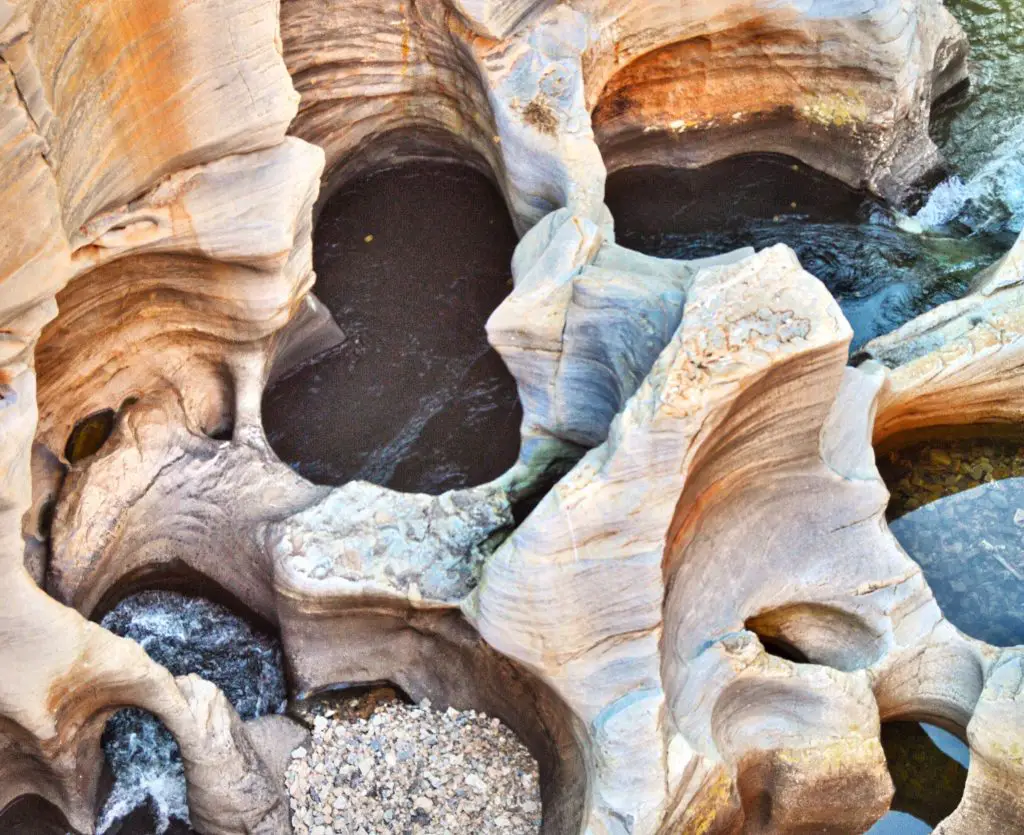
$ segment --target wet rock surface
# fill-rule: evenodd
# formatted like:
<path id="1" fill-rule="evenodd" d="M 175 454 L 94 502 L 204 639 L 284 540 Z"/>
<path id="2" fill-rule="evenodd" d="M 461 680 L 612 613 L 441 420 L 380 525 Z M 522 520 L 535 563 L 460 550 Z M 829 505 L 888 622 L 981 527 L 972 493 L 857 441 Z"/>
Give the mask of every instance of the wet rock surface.
<path id="1" fill-rule="evenodd" d="M 377 690 L 357 699 L 313 703 L 304 711 L 313 728 L 310 745 L 295 750 L 286 776 L 295 835 L 369 835 L 373 833 L 501 833 L 519 835 L 540 831 L 541 807 L 537 763 L 515 735 L 498 720 L 473 711 L 435 710 L 427 701 L 418 706 L 399 701 L 391 690 Z"/>
<path id="2" fill-rule="evenodd" d="M 518 451 L 521 414 L 514 381 L 486 339 L 483 323 L 511 290 L 510 263 L 517 238 L 500 193 L 484 175 L 462 166 L 434 162 L 381 171 L 347 186 L 327 203 L 314 236 L 315 291 L 346 335 L 343 345 L 272 386 L 264 396 L 263 419 L 269 442 L 284 461 L 315 483 L 338 485 L 357 478 L 400 490 L 433 493 L 485 483 L 512 466 Z"/>
<path id="3" fill-rule="evenodd" d="M 963 438 L 925 440 L 880 454 L 879 468 L 892 494 L 888 511 L 891 531 L 924 572 L 946 616 L 965 633 L 999 646 L 1013 646 L 1024 643 L 1024 442 L 1020 438 Z"/>

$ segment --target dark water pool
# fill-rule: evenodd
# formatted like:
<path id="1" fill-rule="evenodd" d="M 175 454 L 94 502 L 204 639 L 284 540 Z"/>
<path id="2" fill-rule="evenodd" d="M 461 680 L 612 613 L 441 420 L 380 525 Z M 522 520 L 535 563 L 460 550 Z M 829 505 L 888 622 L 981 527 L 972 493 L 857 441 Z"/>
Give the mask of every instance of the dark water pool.
<path id="1" fill-rule="evenodd" d="M 888 211 L 861 193 L 790 158 L 770 154 L 734 157 L 696 171 L 651 167 L 635 168 L 618 172 L 609 179 L 607 201 L 615 220 L 618 241 L 625 246 L 659 257 L 687 259 L 710 256 L 748 245 L 760 250 L 780 242 L 793 247 L 805 269 L 823 281 L 836 298 L 854 330 L 853 351 L 869 340 L 892 330 L 934 306 L 964 296 L 974 275 L 1003 255 L 1013 241 L 1003 233 L 956 237 L 945 234 L 917 234 L 902 230 Z"/>
<path id="2" fill-rule="evenodd" d="M 915 835 L 932 832 L 935 826 L 954 811 L 963 795 L 970 755 L 967 747 L 959 738 L 933 725 L 902 722 L 895 722 L 882 725 L 881 740 L 895 788 L 895 793 L 889 813 L 868 831 L 873 835 Z"/>
<path id="3" fill-rule="evenodd" d="M 485 321 L 511 290 L 510 264 L 517 238 L 501 195 L 487 178 L 469 167 L 433 162 L 382 171 L 346 186 L 327 203 L 314 234 L 315 292 L 333 314 L 347 338 L 339 348 L 274 385 L 264 396 L 263 417 L 268 439 L 280 457 L 311 481 L 335 486 L 358 478 L 400 490 L 432 493 L 484 483 L 504 473 L 517 459 L 521 413 L 514 380 L 486 340 Z"/>

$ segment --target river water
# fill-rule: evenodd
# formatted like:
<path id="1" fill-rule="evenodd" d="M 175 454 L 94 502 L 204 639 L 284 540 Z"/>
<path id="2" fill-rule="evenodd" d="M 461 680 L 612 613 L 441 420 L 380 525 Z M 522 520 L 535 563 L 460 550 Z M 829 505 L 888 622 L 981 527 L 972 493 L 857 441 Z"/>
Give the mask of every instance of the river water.
<path id="1" fill-rule="evenodd" d="M 1024 94 L 1024 4 L 1017 0 L 946 0 L 946 5 L 962 24 L 971 42 L 971 86 L 966 95 L 939 108 L 933 119 L 933 135 L 955 171 L 954 176 L 935 192 L 918 217 L 928 225 L 952 223 L 978 230 L 1008 228 L 1019 231 L 1024 225 Z"/>
<path id="2" fill-rule="evenodd" d="M 263 420 L 269 443 L 282 459 L 310 481 L 335 486 L 358 478 L 399 490 L 437 494 L 490 481 L 505 472 L 517 459 L 522 415 L 514 380 L 486 339 L 485 321 L 511 290 L 511 260 L 517 238 L 501 195 L 487 177 L 469 167 L 433 162 L 377 172 L 349 184 L 327 202 L 314 234 L 315 291 L 345 332 L 344 344 L 269 387 L 263 401 Z"/>
<path id="3" fill-rule="evenodd" d="M 947 231 L 924 234 L 909 233 L 897 225 L 897 217 L 878 202 L 787 157 L 760 155 L 729 159 L 695 171 L 649 167 L 624 170 L 610 177 L 607 200 L 615 220 L 619 243 L 658 257 L 685 259 L 702 258 L 747 245 L 760 249 L 782 242 L 794 248 L 804 268 L 823 281 L 833 293 L 854 330 L 853 351 L 870 339 L 888 332 L 935 305 L 963 296 L 975 274 L 1001 256 L 1014 241 L 1007 230 L 962 235 Z"/>
<path id="4" fill-rule="evenodd" d="M 933 135 L 950 164 L 951 176 L 937 187 L 911 219 L 785 157 L 734 158 L 697 171 L 648 168 L 620 171 L 609 179 L 608 200 L 621 244 L 656 256 L 674 258 L 703 257 L 746 245 L 760 249 L 782 241 L 794 248 L 806 269 L 823 281 L 836 297 L 854 329 L 853 350 L 937 305 L 964 295 L 974 275 L 1006 252 L 1024 226 L 1024 26 L 1024 4 L 1016 0 L 948 0 L 947 5 L 964 26 L 972 42 L 972 87 L 936 108 Z"/>
<path id="5" fill-rule="evenodd" d="M 170 592 L 141 592 L 122 601 L 100 621 L 114 633 L 137 641 L 153 659 L 167 667 L 174 675 L 197 674 L 219 686 L 244 720 L 283 710 L 287 696 L 280 647 L 276 640 L 258 631 L 228 609 L 209 601 Z M 164 833 L 173 822 L 189 823 L 183 766 L 178 746 L 167 729 L 152 715 L 136 709 L 122 710 L 109 720 L 103 736 L 103 749 L 115 781 L 99 817 L 97 832 L 101 835 L 117 826 L 118 821 L 147 806 L 156 833 Z"/>

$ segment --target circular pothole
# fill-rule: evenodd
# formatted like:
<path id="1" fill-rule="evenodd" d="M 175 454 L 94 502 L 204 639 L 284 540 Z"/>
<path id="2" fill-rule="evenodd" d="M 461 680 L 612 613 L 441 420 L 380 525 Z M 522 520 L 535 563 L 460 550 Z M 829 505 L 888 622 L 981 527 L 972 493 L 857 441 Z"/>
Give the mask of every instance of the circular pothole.
<path id="1" fill-rule="evenodd" d="M 891 493 L 888 513 L 890 530 L 910 556 L 920 565 L 945 616 L 963 632 L 997 646 L 1024 645 L 1024 432 L 1002 428 L 972 427 L 969 434 L 964 430 L 936 431 L 901 442 L 890 441 L 877 455 L 879 469 Z"/>
<path id="2" fill-rule="evenodd" d="M 326 203 L 314 235 L 315 293 L 330 311 L 344 334 L 343 344 L 273 384 L 263 398 L 263 419 L 268 440 L 279 457 L 312 482 L 335 486 L 357 478 L 404 491 L 435 493 L 486 483 L 508 470 L 518 455 L 521 412 L 514 380 L 487 341 L 484 325 L 491 313 L 511 291 L 511 258 L 517 239 L 503 199 L 490 180 L 473 168 L 431 161 L 382 171 L 347 184 Z"/>
<path id="3" fill-rule="evenodd" d="M 318 702 L 311 707 L 312 738 L 304 747 L 295 750 L 286 777 L 296 835 L 342 832 L 363 835 L 374 833 L 501 833 L 521 835 L 541 830 L 541 796 L 537 762 L 515 734 L 498 720 L 475 711 L 435 710 L 427 700 L 417 706 L 403 700 L 392 690 L 373 689 L 363 697 Z"/>
<path id="4" fill-rule="evenodd" d="M 609 178 L 606 199 L 614 217 L 618 241 L 626 246 L 654 256 L 678 259 L 703 258 L 746 246 L 759 250 L 781 242 L 792 247 L 806 270 L 827 284 L 854 330 L 853 351 L 872 338 L 889 332 L 936 305 L 965 295 L 975 274 L 1004 254 L 1008 244 L 1004 237 L 979 235 L 967 237 L 909 232 L 897 225 L 897 218 L 875 200 L 791 158 L 777 155 L 744 155 L 693 170 L 661 167 L 640 167 L 621 170 Z"/>
<path id="5" fill-rule="evenodd" d="M 70 828 L 63 814 L 53 805 L 38 795 L 24 795 L 0 811 L 0 835 L 66 835 Z"/>

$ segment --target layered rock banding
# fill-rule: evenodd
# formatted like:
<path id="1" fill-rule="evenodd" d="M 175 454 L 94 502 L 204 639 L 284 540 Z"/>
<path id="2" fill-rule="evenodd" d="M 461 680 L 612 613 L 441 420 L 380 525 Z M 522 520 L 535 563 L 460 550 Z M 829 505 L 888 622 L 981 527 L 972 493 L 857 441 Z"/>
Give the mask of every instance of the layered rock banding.
<path id="1" fill-rule="evenodd" d="M 870 440 L 944 421 L 1021 421 L 1014 345 L 1020 253 L 1012 254 L 967 298 L 868 348 L 878 362 L 846 367 L 850 328 L 830 295 L 785 246 L 688 263 L 649 258 L 617 246 L 604 200 L 605 169 L 654 161 L 693 165 L 741 152 L 785 152 L 854 186 L 899 200 L 940 161 L 926 131 L 930 102 L 964 77 L 965 41 L 938 0 L 695 4 L 615 2 L 364 2 L 324 5 L 296 0 L 212 0 L 158 4 L 9 0 L 0 3 L 0 182 L 4 199 L 0 288 L 0 810 L 32 794 L 55 806 L 77 832 L 92 832 L 105 719 L 121 707 L 139 707 L 160 717 L 181 746 L 192 822 L 201 833 L 288 833 L 280 742 L 291 732 L 243 722 L 217 687 L 195 676 L 175 678 L 137 646 L 90 621 L 133 590 L 201 578 L 280 630 L 293 694 L 390 679 L 415 698 L 495 714 L 518 733 L 540 764 L 546 833 L 862 831 L 887 810 L 893 792 L 879 738 L 880 722 L 928 719 L 966 736 L 973 753 L 963 800 L 937 832 L 1000 833 L 1022 827 L 1024 655 L 962 635 L 945 620 L 920 572 L 889 534 Z M 516 379 L 524 412 L 519 462 L 496 481 L 432 497 L 366 484 L 314 485 L 281 463 L 264 438 L 260 409 L 267 378 L 337 342 L 337 328 L 309 299 L 314 205 L 369 170 L 428 156 L 468 161 L 496 181 L 522 238 L 511 265 L 514 287 L 490 320 L 489 335 Z M 95 415 L 114 414 L 112 432 L 68 455 L 73 428 Z M 512 504 L 572 468 L 518 528 Z M 771 645 L 791 646 L 807 664 L 768 654 Z"/>

